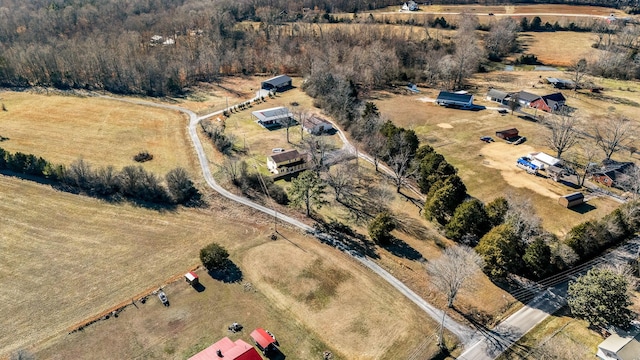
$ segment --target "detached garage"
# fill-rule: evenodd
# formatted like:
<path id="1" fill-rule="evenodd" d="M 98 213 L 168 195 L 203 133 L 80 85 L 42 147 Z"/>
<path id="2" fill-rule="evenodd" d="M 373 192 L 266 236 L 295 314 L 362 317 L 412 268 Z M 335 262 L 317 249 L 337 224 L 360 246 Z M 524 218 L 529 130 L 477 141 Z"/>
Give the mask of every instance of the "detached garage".
<path id="1" fill-rule="evenodd" d="M 439 105 L 448 107 L 468 109 L 473 107 L 473 95 L 464 93 L 454 93 L 443 91 L 441 91 L 438 96 L 435 102 Z"/>
<path id="2" fill-rule="evenodd" d="M 261 89 L 269 91 L 274 91 L 280 92 L 285 91 L 292 87 L 292 80 L 289 76 L 285 75 L 280 75 L 261 82 Z"/>

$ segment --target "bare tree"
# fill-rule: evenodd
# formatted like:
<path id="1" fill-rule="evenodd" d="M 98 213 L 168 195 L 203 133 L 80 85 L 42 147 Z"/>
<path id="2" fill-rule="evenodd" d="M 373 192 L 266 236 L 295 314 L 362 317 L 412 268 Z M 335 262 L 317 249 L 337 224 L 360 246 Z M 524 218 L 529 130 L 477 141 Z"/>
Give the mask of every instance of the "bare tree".
<path id="1" fill-rule="evenodd" d="M 24 349 L 20 349 L 12 353 L 9 359 L 12 360 L 35 360 L 35 356 L 28 351 Z"/>
<path id="2" fill-rule="evenodd" d="M 511 96 L 510 97 L 508 103 L 508 107 L 511 111 L 512 116 L 514 112 L 514 111 L 518 109 L 520 106 L 519 99 L 519 95 L 516 93 Z"/>
<path id="3" fill-rule="evenodd" d="M 304 147 L 308 152 L 311 163 L 315 172 L 318 173 L 323 170 L 325 170 L 325 163 L 326 153 L 330 150 L 330 146 L 327 142 L 324 137 L 320 136 L 311 135 L 304 139 L 303 144 Z"/>
<path id="4" fill-rule="evenodd" d="M 627 192 L 630 196 L 630 200 L 634 202 L 639 201 L 640 193 L 640 167 L 634 165 L 629 167 L 623 172 L 623 176 L 618 181 L 618 186 Z"/>
<path id="5" fill-rule="evenodd" d="M 334 190 L 335 194 L 336 201 L 341 202 L 341 197 L 351 192 L 353 188 L 354 184 L 354 175 L 352 167 L 347 163 L 341 163 L 336 166 L 332 167 L 326 174 L 326 181 L 329 186 Z"/>
<path id="6" fill-rule="evenodd" d="M 564 152 L 568 150 L 577 143 L 579 134 L 577 130 L 579 123 L 579 118 L 572 116 L 565 110 L 561 110 L 561 111 L 549 117 L 546 125 L 548 126 L 549 130 L 545 138 L 547 145 L 552 149 L 556 151 L 556 157 L 561 158 Z"/>
<path id="7" fill-rule="evenodd" d="M 294 117 L 297 118 L 300 125 L 300 132 L 301 140 L 304 140 L 304 123 L 311 117 L 311 113 L 309 111 L 305 110 L 294 110 L 293 113 Z"/>
<path id="8" fill-rule="evenodd" d="M 286 133 L 287 143 L 290 143 L 289 132 L 290 128 L 298 124 L 299 123 L 295 120 L 294 116 L 288 116 L 283 118 L 278 122 L 286 129 Z M 283 110 L 285 112 L 289 110 Z"/>
<path id="9" fill-rule="evenodd" d="M 576 62 L 570 69 L 572 78 L 572 80 L 574 83 L 574 92 L 577 92 L 578 87 L 580 86 L 580 81 L 581 83 L 582 79 L 586 73 L 587 69 L 587 64 L 588 66 L 586 59 L 582 58 Z"/>
<path id="10" fill-rule="evenodd" d="M 536 213 L 530 199 L 517 196 L 513 194 L 507 194 L 507 200 L 509 205 L 505 217 L 505 223 L 510 223 L 513 227 L 514 231 L 522 241 L 524 243 L 531 243 L 535 238 L 543 233 L 542 222 L 540 218 Z"/>
<path id="11" fill-rule="evenodd" d="M 428 263 L 427 270 L 431 277 L 434 286 L 445 294 L 447 298 L 447 306 L 451 309 L 458 293 L 465 285 L 470 278 L 479 273 L 483 263 L 482 257 L 471 248 L 464 245 L 454 245 L 445 249 L 441 257 Z"/>
<path id="12" fill-rule="evenodd" d="M 245 171 L 246 173 L 247 167 L 246 162 L 242 161 L 232 157 L 226 157 L 221 165 L 219 165 L 219 169 L 228 179 L 232 183 L 237 186 L 240 184 L 240 178 Z"/>
<path id="13" fill-rule="evenodd" d="M 609 160 L 614 153 L 618 151 L 635 135 L 636 129 L 632 122 L 623 116 L 611 114 L 608 118 L 601 121 L 597 121 L 594 127 L 594 133 L 596 141 L 596 144 L 605 154 L 606 159 Z"/>
<path id="14" fill-rule="evenodd" d="M 388 158 L 387 162 L 393 173 L 392 179 L 398 193 L 400 193 L 401 188 L 405 183 L 407 179 L 415 173 L 416 169 L 412 167 L 412 162 L 414 154 L 411 150 L 410 146 L 408 146 L 406 138 L 400 133 L 396 135 L 396 141 L 399 146 L 394 154 L 388 154 Z"/>
<path id="15" fill-rule="evenodd" d="M 367 151 L 372 158 L 375 167 L 375 171 L 378 172 L 379 170 L 379 165 L 381 158 L 383 158 L 387 150 L 387 138 L 378 131 L 372 134 L 371 134 L 365 138 L 365 146 Z"/>
<path id="16" fill-rule="evenodd" d="M 572 172 L 572 174 L 576 176 L 577 184 L 582 187 L 586 179 L 590 174 L 594 160 L 596 159 L 596 148 L 587 144 L 583 144 L 577 151 L 570 151 L 566 157 L 564 164 L 566 168 Z"/>
<path id="17" fill-rule="evenodd" d="M 509 54 L 517 48 L 517 39 L 519 27 L 518 22 L 511 18 L 503 18 L 491 25 L 491 28 L 484 40 L 486 50 L 489 54 L 489 59 L 499 59 Z"/>

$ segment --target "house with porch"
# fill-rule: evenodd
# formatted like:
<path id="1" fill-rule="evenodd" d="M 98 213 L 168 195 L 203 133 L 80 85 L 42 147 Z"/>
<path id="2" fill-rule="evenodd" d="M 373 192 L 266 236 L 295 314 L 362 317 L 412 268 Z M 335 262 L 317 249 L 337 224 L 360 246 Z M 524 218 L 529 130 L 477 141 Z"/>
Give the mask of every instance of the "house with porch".
<path id="1" fill-rule="evenodd" d="M 635 170 L 635 164 L 632 162 L 619 162 L 610 160 L 608 161 L 604 161 L 601 167 L 593 171 L 590 176 L 591 180 L 609 187 L 620 188 L 631 179 L 628 173 Z"/>
<path id="2" fill-rule="evenodd" d="M 564 107 L 566 99 L 561 92 L 551 94 L 542 96 L 530 103 L 530 107 L 538 109 L 549 113 L 558 111 Z"/>
<path id="3" fill-rule="evenodd" d="M 293 174 L 307 169 L 307 153 L 300 153 L 295 149 L 294 149 L 272 154 L 267 157 L 267 167 L 273 174 L 278 175 Z"/>

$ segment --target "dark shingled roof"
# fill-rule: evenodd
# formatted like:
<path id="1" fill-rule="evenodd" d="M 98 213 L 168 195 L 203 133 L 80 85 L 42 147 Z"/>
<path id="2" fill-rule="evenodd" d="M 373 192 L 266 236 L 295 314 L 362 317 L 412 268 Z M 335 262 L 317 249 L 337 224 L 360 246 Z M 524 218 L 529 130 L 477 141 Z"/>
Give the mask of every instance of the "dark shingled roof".
<path id="1" fill-rule="evenodd" d="M 472 94 L 458 94 L 449 92 L 441 91 L 438 96 L 436 101 L 440 101 L 441 100 L 446 101 L 450 101 L 463 103 L 467 103 L 471 102 L 472 98 Z"/>

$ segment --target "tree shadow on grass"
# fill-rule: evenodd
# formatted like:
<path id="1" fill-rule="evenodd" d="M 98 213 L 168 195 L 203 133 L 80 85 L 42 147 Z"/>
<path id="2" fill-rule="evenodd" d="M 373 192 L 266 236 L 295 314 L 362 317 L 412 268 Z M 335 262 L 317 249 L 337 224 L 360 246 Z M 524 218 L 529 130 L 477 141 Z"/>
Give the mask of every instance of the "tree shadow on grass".
<path id="1" fill-rule="evenodd" d="M 410 260 L 424 260 L 422 254 L 400 239 L 395 238 L 391 240 L 390 244 L 384 246 L 385 249 L 394 255 L 403 258 Z"/>
<path id="2" fill-rule="evenodd" d="M 243 274 L 240 268 L 234 263 L 230 260 L 228 260 L 227 264 L 220 269 L 212 270 L 208 271 L 209 275 L 214 279 L 226 283 L 234 283 L 242 281 L 243 277 Z"/>
<path id="3" fill-rule="evenodd" d="M 281 351 L 279 348 L 275 348 L 266 353 L 265 356 L 270 360 L 284 360 L 287 358 L 286 357 Z"/>
<path id="4" fill-rule="evenodd" d="M 380 256 L 375 252 L 375 245 L 363 235 L 356 232 L 347 225 L 332 219 L 328 222 L 322 219 L 317 219 L 314 228 L 320 233 L 326 235 L 318 237 L 322 242 L 342 250 L 346 249 L 351 250 L 363 256 L 367 256 L 376 259 Z"/>

